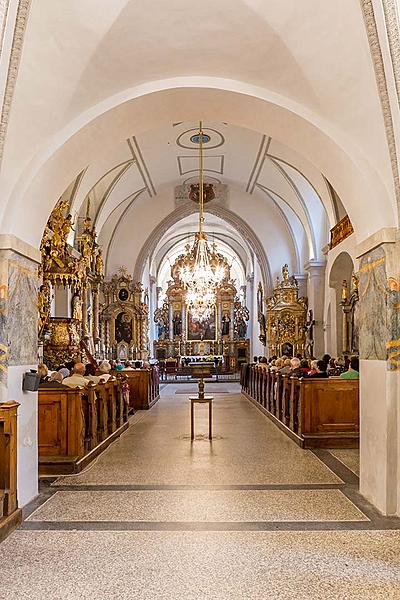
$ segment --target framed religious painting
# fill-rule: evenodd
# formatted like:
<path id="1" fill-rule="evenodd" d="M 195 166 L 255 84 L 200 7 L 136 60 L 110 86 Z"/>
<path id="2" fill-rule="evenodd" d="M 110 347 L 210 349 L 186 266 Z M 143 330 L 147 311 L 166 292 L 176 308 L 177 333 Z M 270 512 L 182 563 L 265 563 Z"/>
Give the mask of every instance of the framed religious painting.
<path id="1" fill-rule="evenodd" d="M 211 314 L 211 315 L 202 321 L 197 320 L 192 314 L 190 308 L 187 313 L 187 341 L 212 341 L 216 340 L 217 330 L 216 322 L 217 318 L 216 308 Z"/>

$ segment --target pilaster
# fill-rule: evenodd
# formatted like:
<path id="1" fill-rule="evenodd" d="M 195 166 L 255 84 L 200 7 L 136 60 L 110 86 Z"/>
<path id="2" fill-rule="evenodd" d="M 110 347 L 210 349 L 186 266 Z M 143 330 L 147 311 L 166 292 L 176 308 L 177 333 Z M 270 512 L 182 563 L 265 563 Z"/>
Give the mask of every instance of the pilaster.
<path id="1" fill-rule="evenodd" d="M 325 284 L 325 277 L 326 261 L 309 261 L 304 267 L 304 268 L 308 275 L 307 287 L 308 305 L 313 312 L 313 317 L 315 321 L 314 338 L 314 355 L 319 358 L 324 352 L 324 342 L 323 319 L 324 304 Z"/>

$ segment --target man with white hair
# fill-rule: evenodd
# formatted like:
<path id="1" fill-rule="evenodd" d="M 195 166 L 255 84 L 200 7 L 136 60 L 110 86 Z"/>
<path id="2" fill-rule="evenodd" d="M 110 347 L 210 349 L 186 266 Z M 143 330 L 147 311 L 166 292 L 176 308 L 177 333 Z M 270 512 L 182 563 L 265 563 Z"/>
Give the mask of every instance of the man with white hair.
<path id="1" fill-rule="evenodd" d="M 84 376 L 85 372 L 85 364 L 77 362 L 73 368 L 72 375 L 63 379 L 62 384 L 72 388 L 81 387 L 86 387 L 90 381 Z"/>
<path id="2" fill-rule="evenodd" d="M 107 382 L 109 378 L 110 380 L 111 374 L 110 375 L 111 367 L 111 366 L 109 362 L 110 361 L 104 360 L 99 364 L 98 370 L 100 374 L 100 380 Z"/>

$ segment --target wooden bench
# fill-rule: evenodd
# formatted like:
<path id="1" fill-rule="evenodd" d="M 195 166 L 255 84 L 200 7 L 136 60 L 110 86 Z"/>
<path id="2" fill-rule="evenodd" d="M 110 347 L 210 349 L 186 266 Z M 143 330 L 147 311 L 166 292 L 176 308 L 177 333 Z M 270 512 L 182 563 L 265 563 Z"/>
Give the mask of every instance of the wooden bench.
<path id="1" fill-rule="evenodd" d="M 359 447 L 359 379 L 323 378 L 298 378 L 280 374 L 267 368 L 254 365 L 244 365 L 241 372 L 242 392 L 266 414 L 283 431 L 303 448 L 350 448 Z"/>
<path id="2" fill-rule="evenodd" d="M 39 387 L 38 400 L 38 433 L 39 455 L 39 475 L 57 475 L 73 473 L 78 473 L 128 427 L 128 413 L 127 408 L 124 404 L 121 381 L 113 378 L 106 383 L 90 384 L 87 388 L 51 387 Z"/>
<path id="3" fill-rule="evenodd" d="M 17 411 L 19 404 L 14 401 L 9 401 L 4 403 L 0 403 L 0 541 L 5 538 L 8 534 L 20 524 L 22 519 L 22 510 L 18 508 L 17 491 Z"/>
<path id="4" fill-rule="evenodd" d="M 151 369 L 145 368 L 119 371 L 112 372 L 126 377 L 129 385 L 130 395 L 129 403 L 131 408 L 135 410 L 148 410 L 159 400 L 159 378 L 157 369 L 153 367 Z"/>

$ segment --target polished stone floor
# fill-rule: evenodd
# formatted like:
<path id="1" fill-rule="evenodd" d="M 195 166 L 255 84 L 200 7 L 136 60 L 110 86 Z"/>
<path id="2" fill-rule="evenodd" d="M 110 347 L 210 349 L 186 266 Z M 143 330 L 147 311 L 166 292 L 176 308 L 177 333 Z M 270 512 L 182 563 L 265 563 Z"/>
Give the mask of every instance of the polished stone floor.
<path id="1" fill-rule="evenodd" d="M 161 399 L 150 411 L 136 413 L 127 432 L 81 474 L 42 482 L 40 497 L 25 509 L 25 524 L 0 545 L 0 599 L 79 599 L 248 599 L 400 599 L 400 525 L 397 519 L 385 519 L 358 494 L 358 451 L 302 451 L 240 394 L 238 384 L 224 382 L 221 395 L 214 391 L 214 440 L 207 440 L 207 407 L 196 406 L 196 439 L 190 443 L 189 403 L 186 394 L 176 394 L 177 385 L 164 385 Z"/>

